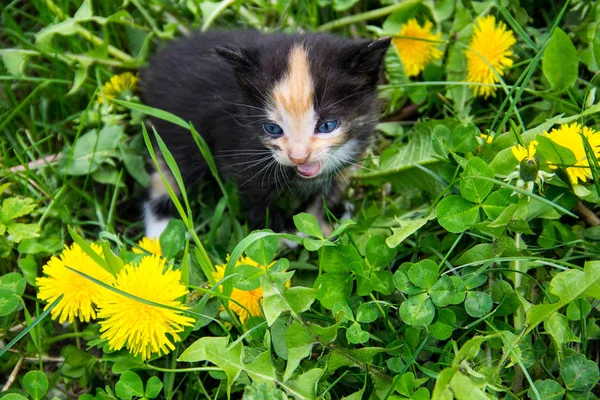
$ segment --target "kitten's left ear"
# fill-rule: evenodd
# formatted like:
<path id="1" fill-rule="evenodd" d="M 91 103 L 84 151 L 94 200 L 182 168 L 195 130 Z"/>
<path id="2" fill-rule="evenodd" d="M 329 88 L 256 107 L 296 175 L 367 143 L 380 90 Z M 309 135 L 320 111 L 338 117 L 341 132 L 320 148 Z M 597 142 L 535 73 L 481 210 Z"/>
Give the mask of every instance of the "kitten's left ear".
<path id="1" fill-rule="evenodd" d="M 237 48 L 226 46 L 218 46 L 214 48 L 216 52 L 229 63 L 236 73 L 242 73 L 247 72 L 253 68 L 256 62 L 254 55 L 247 50 L 242 48 Z"/>
<path id="2" fill-rule="evenodd" d="M 357 44 L 349 45 L 347 51 L 346 50 L 344 67 L 349 71 L 360 74 L 369 74 L 377 76 L 381 68 L 383 59 L 391 41 L 391 37 L 387 37 L 370 41 L 364 41 Z"/>

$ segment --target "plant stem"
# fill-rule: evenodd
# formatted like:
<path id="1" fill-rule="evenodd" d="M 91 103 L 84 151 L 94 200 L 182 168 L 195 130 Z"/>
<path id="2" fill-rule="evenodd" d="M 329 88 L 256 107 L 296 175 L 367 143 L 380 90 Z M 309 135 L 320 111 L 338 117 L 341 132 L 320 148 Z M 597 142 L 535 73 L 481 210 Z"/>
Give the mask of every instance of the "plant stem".
<path id="1" fill-rule="evenodd" d="M 68 333 L 56 336 L 48 339 L 46 343 L 50 344 L 61 341 L 66 339 L 75 338 L 80 338 L 85 336 L 85 332 L 70 332 L 72 333 Z"/>
<path id="2" fill-rule="evenodd" d="M 513 268 L 516 272 L 514 275 L 513 280 L 516 294 L 517 292 L 520 296 L 523 274 L 523 272 L 527 272 L 521 270 L 520 260 L 515 260 L 513 264 Z M 517 393 L 521 391 L 523 387 L 523 380 L 524 376 L 521 368 L 518 364 L 514 366 L 515 374 L 512 389 Z M 520 331 L 524 328 L 525 316 L 523 307 L 518 307 L 514 314 L 514 325 L 515 331 Z M 515 246 L 517 250 L 520 250 L 521 233 L 515 233 Z"/>
<path id="3" fill-rule="evenodd" d="M 389 6 L 374 10 L 345 17 L 338 19 L 322 25 L 316 30 L 321 31 L 327 31 L 338 28 L 342 26 L 373 19 L 381 18 L 399 10 L 410 8 L 422 2 L 422 0 L 406 0 Z"/>

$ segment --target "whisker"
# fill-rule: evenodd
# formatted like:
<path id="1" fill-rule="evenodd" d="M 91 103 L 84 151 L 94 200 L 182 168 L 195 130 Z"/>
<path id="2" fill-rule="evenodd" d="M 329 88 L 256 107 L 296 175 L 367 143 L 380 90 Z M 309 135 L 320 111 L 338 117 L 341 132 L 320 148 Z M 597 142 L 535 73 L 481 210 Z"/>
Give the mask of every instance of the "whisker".
<path id="1" fill-rule="evenodd" d="M 238 176 L 245 171 L 258 165 L 263 162 L 267 162 L 270 157 L 266 157 L 262 159 L 247 167 L 243 169 L 237 173 L 236 172 L 236 176 Z"/>
<path id="2" fill-rule="evenodd" d="M 272 165 L 272 163 L 277 162 L 274 158 L 272 161 L 255 174 L 238 187 L 239 188 L 243 187 L 245 185 L 252 180 L 261 173 L 268 167 Z"/>

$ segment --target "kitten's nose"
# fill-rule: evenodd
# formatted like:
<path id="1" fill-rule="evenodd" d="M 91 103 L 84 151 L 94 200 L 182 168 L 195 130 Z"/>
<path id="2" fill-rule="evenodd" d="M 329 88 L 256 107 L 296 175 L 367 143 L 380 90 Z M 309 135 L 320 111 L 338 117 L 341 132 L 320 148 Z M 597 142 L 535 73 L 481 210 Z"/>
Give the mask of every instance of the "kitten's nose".
<path id="1" fill-rule="evenodd" d="M 305 163 L 308 159 L 309 158 L 309 154 L 308 154 L 301 156 L 294 156 L 290 154 L 289 156 L 290 160 L 296 164 L 301 165 Z"/>

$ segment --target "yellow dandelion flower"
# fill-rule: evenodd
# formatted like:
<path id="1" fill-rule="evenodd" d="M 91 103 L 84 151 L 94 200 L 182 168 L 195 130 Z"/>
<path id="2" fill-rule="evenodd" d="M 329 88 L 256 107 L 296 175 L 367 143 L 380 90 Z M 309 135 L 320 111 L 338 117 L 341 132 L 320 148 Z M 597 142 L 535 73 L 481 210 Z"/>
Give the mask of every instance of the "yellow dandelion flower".
<path id="1" fill-rule="evenodd" d="M 171 265 L 165 270 L 166 259 L 156 255 L 143 257 L 138 265 L 126 264 L 117 275 L 114 287 L 134 296 L 150 301 L 183 310 L 177 311 L 145 304 L 112 291 L 98 306 L 98 314 L 101 336 L 108 341 L 111 350 L 118 350 L 125 347 L 136 356 L 140 353 L 143 359 L 148 359 L 153 353 L 166 354 L 175 348 L 173 343 L 182 340 L 178 333 L 183 331 L 184 327 L 193 325 L 195 321 L 191 318 L 181 315 L 184 309 L 183 305 L 178 299 L 189 292 L 180 282 L 182 272 L 173 270 Z"/>
<path id="2" fill-rule="evenodd" d="M 441 41 L 441 33 L 433 34 L 431 32 L 433 25 L 430 21 L 425 22 L 424 27 L 420 25 L 414 17 L 403 25 L 399 33 L 397 38 L 393 38 L 393 42 L 397 49 L 406 74 L 409 77 L 417 76 L 430 63 L 441 58 L 444 53 L 438 48 L 439 44 L 434 41 Z"/>
<path id="3" fill-rule="evenodd" d="M 490 84 L 497 84 L 499 79 L 494 72 L 494 69 L 499 76 L 504 76 L 504 69 L 513 66 L 513 60 L 509 57 L 514 56 L 511 48 L 516 42 L 513 32 L 507 29 L 503 22 L 498 22 L 497 27 L 495 16 L 489 15 L 477 19 L 474 26 L 474 33 L 469 45 L 470 49 L 465 51 L 467 60 L 467 82 Z M 475 96 L 481 96 L 485 98 L 495 95 L 496 88 L 489 86 L 473 86 Z"/>
<path id="4" fill-rule="evenodd" d="M 57 319 L 61 323 L 68 321 L 72 323 L 76 317 L 86 322 L 96 318 L 96 312 L 94 308 L 101 300 L 108 290 L 88 279 L 67 268 L 69 267 L 86 274 L 108 284 L 114 283 L 114 277 L 89 257 L 75 242 L 71 247 L 66 246 L 60 255 L 52 257 L 43 268 L 44 277 L 37 278 L 36 283 L 39 289 L 37 297 L 48 302 L 46 308 L 63 294 L 64 298 L 51 310 L 52 319 Z M 92 243 L 91 248 L 98 254 L 102 254 L 101 247 Z"/>
<path id="5" fill-rule="evenodd" d="M 582 130 L 582 125 L 576 122 L 571 124 L 564 124 L 548 133 L 544 133 L 544 135 L 559 145 L 569 149 L 572 151 L 577 161 L 574 165 L 566 168 L 571 184 L 575 185 L 580 180 L 585 182 L 592 177 L 581 134 L 586 138 L 590 145 L 596 158 L 600 158 L 600 132 L 584 126 Z M 550 168 L 556 169 L 560 166 L 549 163 Z"/>
<path id="6" fill-rule="evenodd" d="M 155 237 L 151 238 L 147 237 L 143 237 L 138 243 L 138 247 L 135 247 L 132 249 L 134 253 L 140 254 L 144 254 L 148 253 L 156 255 L 162 256 L 162 250 L 160 245 L 160 241 Z"/>
<path id="7" fill-rule="evenodd" d="M 137 88 L 138 76 L 133 74 L 130 72 L 126 72 L 121 74 L 112 76 L 109 81 L 105 82 L 102 87 L 102 91 L 98 95 L 97 102 L 101 104 L 106 99 L 114 99 L 120 96 L 127 98 L 131 97 L 133 93 Z"/>
<path id="8" fill-rule="evenodd" d="M 533 158 L 536 152 L 536 147 L 538 143 L 537 141 L 531 141 L 528 147 L 525 147 L 519 144 L 515 146 L 511 147 L 512 154 L 514 155 L 516 159 L 520 162 L 527 158 Z"/>
<path id="9" fill-rule="evenodd" d="M 234 301 L 229 302 L 229 306 L 232 311 L 239 316 L 241 322 L 245 323 L 250 316 L 262 316 L 263 314 L 261 307 L 263 296 L 263 291 L 261 287 L 251 290 L 245 290 L 234 288 L 230 297 Z M 236 263 L 235 267 L 242 265 L 248 265 L 266 270 L 272 266 L 275 262 L 273 262 L 267 266 L 261 265 L 248 257 L 241 257 Z M 226 264 L 221 265 L 215 265 L 216 270 L 213 272 L 213 276 L 216 281 L 219 281 L 224 278 Z M 229 255 L 226 259 L 229 260 Z M 287 285 L 289 286 L 289 281 Z"/>

